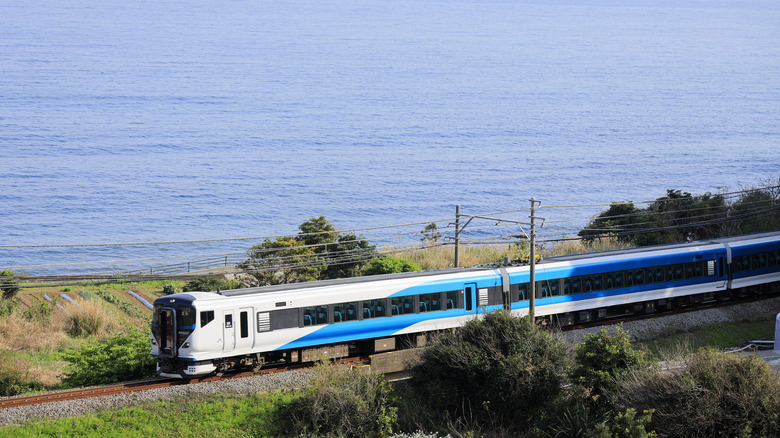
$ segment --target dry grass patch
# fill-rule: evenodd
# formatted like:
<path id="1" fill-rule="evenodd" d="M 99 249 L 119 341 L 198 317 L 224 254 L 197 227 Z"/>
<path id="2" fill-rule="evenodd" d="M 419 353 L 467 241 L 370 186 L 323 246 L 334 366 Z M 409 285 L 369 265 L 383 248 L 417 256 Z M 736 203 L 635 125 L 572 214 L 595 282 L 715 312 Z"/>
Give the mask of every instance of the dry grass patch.
<path id="1" fill-rule="evenodd" d="M 77 337 L 85 337 L 89 336 L 104 337 L 117 331 L 117 324 L 115 318 L 100 304 L 96 302 L 85 300 L 80 300 L 76 303 L 69 303 L 64 306 L 68 313 L 60 312 L 56 315 L 62 318 L 62 324 L 66 332 L 72 336 Z"/>
<path id="2" fill-rule="evenodd" d="M 67 336 L 63 330 L 63 325 L 55 318 L 50 318 L 46 321 L 34 320 L 27 319 L 19 315 L 13 314 L 0 320 L 0 351 L 27 352 L 33 352 L 45 349 L 54 349 L 67 342 Z"/>
<path id="3" fill-rule="evenodd" d="M 615 237 L 604 237 L 606 238 L 597 239 L 590 243 L 585 244 L 582 240 L 566 240 L 559 242 L 550 248 L 544 251 L 546 256 L 557 256 L 586 253 L 606 251 L 630 248 L 633 246 L 620 241 Z"/>
<path id="4" fill-rule="evenodd" d="M 464 246 L 459 249 L 459 266 L 469 266 L 500 262 L 506 257 L 515 260 L 521 256 L 521 250 L 515 245 L 482 245 L 478 246 Z M 416 262 L 425 270 L 442 269 L 454 267 L 454 246 L 448 246 L 431 249 L 403 252 L 399 252 L 397 256 Z"/>

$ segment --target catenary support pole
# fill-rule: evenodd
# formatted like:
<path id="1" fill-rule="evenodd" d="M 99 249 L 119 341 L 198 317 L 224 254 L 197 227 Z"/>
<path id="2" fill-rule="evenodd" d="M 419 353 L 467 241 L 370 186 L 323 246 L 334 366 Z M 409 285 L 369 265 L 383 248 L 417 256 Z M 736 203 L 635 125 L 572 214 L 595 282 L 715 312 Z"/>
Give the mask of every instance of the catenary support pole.
<path id="1" fill-rule="evenodd" d="M 455 214 L 456 214 L 455 223 L 455 228 L 454 249 L 454 267 L 459 267 L 459 252 L 460 230 L 460 205 L 456 205 L 456 209 Z"/>
<path id="2" fill-rule="evenodd" d="M 535 297 L 536 293 L 535 280 L 535 247 L 536 243 L 535 222 L 536 217 L 535 214 L 535 208 L 537 201 L 533 198 L 531 198 L 530 219 L 530 268 L 529 270 L 530 280 L 529 316 L 533 324 L 535 321 Z"/>

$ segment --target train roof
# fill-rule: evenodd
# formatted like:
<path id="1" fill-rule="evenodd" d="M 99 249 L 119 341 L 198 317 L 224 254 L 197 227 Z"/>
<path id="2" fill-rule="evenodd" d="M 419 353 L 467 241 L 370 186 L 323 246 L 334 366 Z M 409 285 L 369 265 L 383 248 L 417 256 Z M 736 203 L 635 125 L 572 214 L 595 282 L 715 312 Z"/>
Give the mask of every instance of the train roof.
<path id="1" fill-rule="evenodd" d="M 300 283 L 285 284 L 219 291 L 218 295 L 229 296 L 237 296 L 331 286 L 412 278 L 493 270 L 503 267 L 529 266 L 527 263 L 514 262 L 506 264 L 502 263 L 479 265 L 469 267 L 453 268 L 425 271 L 418 271 L 401 273 L 323 280 Z M 571 261 L 599 257 L 603 257 L 647 252 L 699 247 L 707 245 L 731 244 L 748 240 L 771 238 L 780 238 L 780 231 L 735 236 L 674 244 L 669 244 L 605 251 L 550 257 L 540 260 L 537 264 Z"/>
<path id="2" fill-rule="evenodd" d="M 776 238 L 780 239 L 780 231 L 767 232 L 733 236 L 711 239 L 679 243 L 648 246 L 629 248 L 614 250 L 549 257 L 544 260 L 548 262 L 578 260 L 586 258 L 639 253 L 651 251 L 660 251 L 673 249 L 692 248 L 708 245 L 729 244 L 733 244 L 753 240 L 757 240 L 769 238 Z"/>

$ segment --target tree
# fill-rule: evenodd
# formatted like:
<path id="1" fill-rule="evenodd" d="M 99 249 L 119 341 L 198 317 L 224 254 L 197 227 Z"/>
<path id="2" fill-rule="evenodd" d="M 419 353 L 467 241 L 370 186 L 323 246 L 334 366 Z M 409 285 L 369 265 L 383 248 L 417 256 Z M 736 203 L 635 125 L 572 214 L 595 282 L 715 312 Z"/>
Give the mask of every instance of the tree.
<path id="1" fill-rule="evenodd" d="M 516 432 L 530 428 L 550 404 L 560 396 L 570 367 L 569 355 L 564 341 L 547 332 L 536 328 L 528 317 L 514 318 L 506 310 L 486 314 L 484 319 L 472 320 L 454 333 L 447 333 L 437 338 L 422 352 L 420 363 L 411 370 L 415 383 L 414 389 L 428 410 L 436 417 L 454 419 L 465 417 L 473 418 L 476 427 L 497 427 Z"/>
<path id="2" fill-rule="evenodd" d="M 694 196 L 687 192 L 670 189 L 665 196 L 655 200 L 644 209 L 637 208 L 631 203 L 613 203 L 609 209 L 601 213 L 577 234 L 588 241 L 600 236 L 616 235 L 621 241 L 638 246 L 643 246 L 699 240 L 720 237 L 723 229 L 722 223 L 728 218 L 729 207 L 722 195 L 714 195 L 708 192 L 702 195 Z"/>
<path id="3" fill-rule="evenodd" d="M 303 222 L 299 227 L 300 233 L 294 237 L 282 237 L 275 240 L 266 239 L 263 243 L 252 247 L 248 253 L 249 258 L 237 266 L 246 270 L 261 285 L 279 284 L 356 276 L 367 261 L 376 257 L 376 247 L 361 236 L 350 234 L 341 235 L 323 215 Z"/>
<path id="4" fill-rule="evenodd" d="M 201 277 L 192 280 L 184 285 L 182 289 L 183 292 L 198 291 L 202 291 L 206 292 L 211 291 L 235 289 L 242 288 L 243 286 L 240 281 L 234 280 L 230 281 L 224 280 L 214 277 Z M 163 292 L 167 294 L 175 293 L 175 289 L 172 285 L 167 285 Z"/>
<path id="5" fill-rule="evenodd" d="M 239 264 L 239 268 L 244 269 L 258 281 L 259 285 L 271 285 L 319 280 L 321 271 L 324 267 L 324 261 L 315 255 L 314 248 L 303 246 L 300 241 L 293 238 L 278 238 L 274 241 L 267 239 L 261 244 L 252 247 L 248 253 L 249 259 Z"/>
<path id="6" fill-rule="evenodd" d="M 373 260 L 366 264 L 366 266 L 363 272 L 364 275 L 375 275 L 395 273 L 419 271 L 423 269 L 418 264 L 413 261 L 390 256 L 386 256 L 381 258 Z"/>
<path id="7" fill-rule="evenodd" d="M 2 292 L 2 298 L 8 300 L 14 298 L 19 291 L 19 280 L 14 278 L 15 274 L 13 270 L 4 270 L 0 272 L 0 289 Z"/>
<path id="8" fill-rule="evenodd" d="M 613 203 L 608 210 L 601 213 L 582 230 L 577 235 L 589 241 L 598 236 L 616 234 L 619 240 L 624 242 L 628 242 L 632 240 L 633 236 L 619 233 L 624 230 L 631 230 L 636 228 L 639 221 L 637 214 L 640 211 L 631 203 Z"/>
<path id="9" fill-rule="evenodd" d="M 438 227 L 436 223 L 432 222 L 424 228 L 424 230 L 420 233 L 424 236 L 420 240 L 426 244 L 437 243 L 442 236 L 438 231 Z"/>

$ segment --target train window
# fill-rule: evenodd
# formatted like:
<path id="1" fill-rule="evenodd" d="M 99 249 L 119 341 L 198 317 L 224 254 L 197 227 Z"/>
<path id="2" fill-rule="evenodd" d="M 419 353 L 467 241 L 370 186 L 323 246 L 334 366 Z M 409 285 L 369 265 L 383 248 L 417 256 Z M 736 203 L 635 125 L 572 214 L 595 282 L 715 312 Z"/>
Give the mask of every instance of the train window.
<path id="1" fill-rule="evenodd" d="M 299 327 L 299 309 L 286 309 L 284 310 L 277 310 L 270 312 L 270 330 L 274 330 Z M 260 331 L 260 326 L 258 326 L 258 331 Z M 258 321 L 260 317 L 258 312 Z M 310 323 L 305 325 L 311 325 Z"/>
<path id="2" fill-rule="evenodd" d="M 595 274 L 593 275 L 588 275 L 584 276 L 584 287 L 586 292 L 599 290 L 603 290 L 603 282 L 601 274 Z"/>
<path id="3" fill-rule="evenodd" d="M 655 271 L 654 280 L 656 282 L 664 282 L 665 280 L 664 270 L 663 267 L 656 267 L 652 269 Z"/>
<path id="4" fill-rule="evenodd" d="M 775 266 L 780 265 L 780 251 L 773 251 L 770 256 L 770 266 Z"/>
<path id="5" fill-rule="evenodd" d="M 375 300 L 369 300 L 363 302 L 363 319 L 368 319 L 378 317 L 383 317 L 387 315 L 386 308 L 386 299 L 377 299 Z"/>
<path id="6" fill-rule="evenodd" d="M 333 322 L 335 323 L 347 321 L 358 320 L 358 302 L 350 302 L 346 303 L 335 304 L 333 307 Z"/>
<path id="7" fill-rule="evenodd" d="M 303 308 L 303 318 L 304 326 L 315 325 L 320 325 L 328 323 L 328 306 L 313 306 Z"/>
<path id="8" fill-rule="evenodd" d="M 423 294 L 419 296 L 419 311 L 422 312 L 435 311 L 442 310 L 441 293 L 434 293 L 430 294 Z"/>
<path id="9" fill-rule="evenodd" d="M 560 295 L 560 279 L 554 279 L 548 281 L 550 290 L 550 294 L 553 296 L 557 296 Z"/>
<path id="10" fill-rule="evenodd" d="M 573 278 L 568 278 L 564 279 L 563 293 L 566 294 L 570 294 L 574 293 L 573 290 L 574 289 L 573 284 L 574 281 L 579 281 L 579 277 L 571 277 Z"/>
<path id="11" fill-rule="evenodd" d="M 459 307 L 458 302 L 458 291 L 449 291 L 445 293 L 445 299 L 446 309 L 453 309 L 457 307 Z"/>
<path id="12" fill-rule="evenodd" d="M 414 313 L 414 297 L 410 296 L 404 297 L 397 297 L 391 299 L 391 305 L 392 311 L 394 315 L 400 315 L 405 314 Z"/>
<path id="13" fill-rule="evenodd" d="M 518 285 L 518 296 L 517 294 L 518 299 L 514 301 L 519 301 L 528 300 L 530 297 L 530 284 L 528 283 L 523 283 Z"/>
<path id="14" fill-rule="evenodd" d="M 633 285 L 641 285 L 645 284 L 645 274 L 643 269 L 638 269 L 634 270 L 628 271 Z"/>
<path id="15" fill-rule="evenodd" d="M 203 327 L 215 319 L 215 315 L 213 310 L 209 310 L 211 311 L 201 311 L 200 314 L 200 327 Z"/>
<path id="16" fill-rule="evenodd" d="M 740 267 L 740 271 L 747 271 L 751 269 L 751 264 L 749 256 L 744 256 L 740 257 L 740 264 L 739 262 Z"/>
<path id="17" fill-rule="evenodd" d="M 536 289 L 539 290 L 542 298 L 551 296 L 550 295 L 550 291 L 547 282 L 543 281 L 535 283 L 537 285 Z"/>
<path id="18" fill-rule="evenodd" d="M 177 312 L 178 318 L 178 324 L 180 328 L 190 327 L 194 328 L 196 321 L 196 313 L 194 309 L 187 307 L 180 307 Z"/>
<path id="19" fill-rule="evenodd" d="M 243 310 L 240 314 L 239 322 L 240 328 L 240 337 L 243 338 L 247 338 L 249 335 L 249 331 L 248 312 Z"/>
<path id="20" fill-rule="evenodd" d="M 605 274 L 606 281 L 605 281 L 607 289 L 618 288 L 623 287 L 623 272 L 612 272 Z"/>

